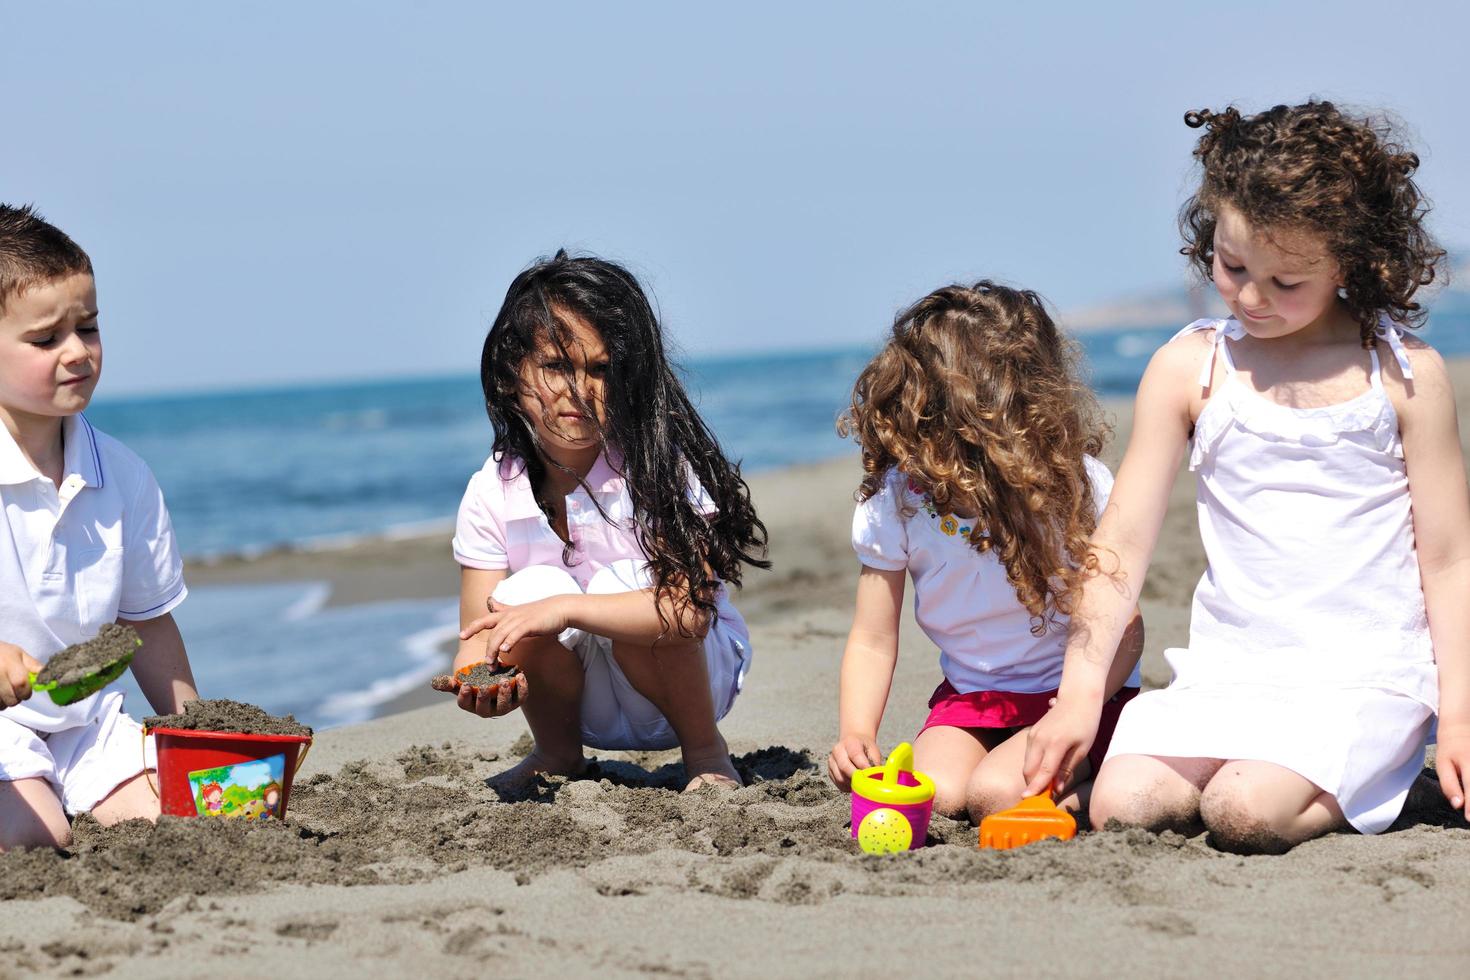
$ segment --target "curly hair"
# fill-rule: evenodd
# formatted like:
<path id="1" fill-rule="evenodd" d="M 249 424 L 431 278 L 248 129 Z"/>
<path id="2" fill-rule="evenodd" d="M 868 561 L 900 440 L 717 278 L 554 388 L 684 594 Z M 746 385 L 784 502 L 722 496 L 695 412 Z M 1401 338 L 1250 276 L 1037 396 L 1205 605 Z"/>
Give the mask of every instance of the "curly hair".
<path id="1" fill-rule="evenodd" d="M 854 435 L 862 450 L 864 476 L 855 495 L 860 502 L 878 494 L 890 470 L 896 468 L 927 493 L 939 513 L 959 512 L 977 517 L 967 540 L 977 552 L 995 551 L 1019 600 L 1033 617 L 1032 633 L 1039 636 L 1070 611 L 1079 569 L 1086 567 L 1096 516 L 1095 498 L 1083 457 L 1100 453 L 1108 433 L 1093 393 L 1078 377 L 1079 347 L 1058 330 L 1038 294 L 984 281 L 971 286 L 953 285 L 936 290 L 899 314 L 886 345 L 858 376 L 850 407 L 837 422 L 841 436 Z"/>
<path id="2" fill-rule="evenodd" d="M 1417 290 L 1433 282 L 1445 256 L 1424 225 L 1429 203 L 1413 179 L 1420 158 L 1397 139 L 1388 120 L 1350 116 L 1324 100 L 1293 106 L 1281 105 L 1248 117 L 1232 106 L 1218 113 L 1203 108 L 1185 113 L 1185 124 L 1204 129 L 1193 152 L 1202 170 L 1200 186 L 1181 209 L 1179 224 L 1186 245 L 1180 250 L 1205 279 L 1213 279 L 1215 218 L 1222 204 L 1236 209 L 1253 227 L 1264 229 L 1304 229 L 1322 237 L 1342 276 L 1344 302 L 1361 329 L 1363 347 L 1373 347 L 1379 315 L 1385 313 L 1407 326 L 1421 325 L 1426 313 L 1413 298 Z"/>
<path id="3" fill-rule="evenodd" d="M 676 611 L 692 606 L 712 617 L 719 581 L 741 584 L 743 564 L 765 569 L 766 529 L 755 513 L 747 484 L 693 406 L 666 355 L 659 320 L 646 295 L 632 274 L 619 265 L 594 257 L 569 257 L 564 250 L 525 269 L 512 283 L 485 339 L 481 361 L 481 383 L 494 436 L 492 455 L 519 462 L 524 467 L 540 507 L 551 522 L 554 504 L 543 493 L 548 461 L 539 450 L 534 424 L 522 414 L 519 401 L 522 362 L 547 340 L 564 353 L 573 340 L 565 318 L 573 315 L 597 329 L 609 356 L 604 398 L 603 440 L 621 453 L 624 478 L 633 504 L 635 530 L 652 573 L 658 599 L 672 598 Z M 691 472 L 708 494 L 718 511 L 706 518 L 689 498 Z"/>

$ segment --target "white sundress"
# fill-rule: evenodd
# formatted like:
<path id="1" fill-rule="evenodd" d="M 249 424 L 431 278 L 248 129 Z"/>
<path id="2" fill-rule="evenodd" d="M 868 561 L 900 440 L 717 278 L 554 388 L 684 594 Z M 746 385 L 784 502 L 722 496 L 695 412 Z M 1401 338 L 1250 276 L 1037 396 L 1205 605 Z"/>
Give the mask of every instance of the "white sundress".
<path id="1" fill-rule="evenodd" d="M 1216 355 L 1226 374 L 1196 420 L 1189 466 L 1197 474 L 1197 517 L 1209 565 L 1193 595 L 1189 647 L 1164 651 L 1175 677 L 1167 688 L 1142 694 L 1124 709 L 1106 757 L 1130 754 L 1270 762 L 1291 769 L 1335 797 L 1351 825 L 1365 834 L 1383 831 L 1398 815 L 1424 760 L 1424 747 L 1437 709 L 1438 685 L 1414 540 L 1409 490 L 1396 412 L 1382 385 L 1377 351 L 1371 351 L 1370 389 L 1347 403 L 1299 410 L 1272 402 L 1237 378 L 1226 340 L 1245 336 L 1237 320 L 1198 320 L 1180 332 L 1214 330 L 1211 354 L 1201 370 L 1201 388 L 1209 388 Z M 1385 318 L 1378 329 L 1409 379 L 1413 376 L 1398 327 Z"/>

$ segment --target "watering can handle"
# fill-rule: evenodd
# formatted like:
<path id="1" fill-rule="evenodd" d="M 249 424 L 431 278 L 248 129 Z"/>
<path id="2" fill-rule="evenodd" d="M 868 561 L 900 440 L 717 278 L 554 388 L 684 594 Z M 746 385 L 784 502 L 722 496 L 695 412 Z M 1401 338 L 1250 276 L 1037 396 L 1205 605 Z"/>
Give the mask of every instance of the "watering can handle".
<path id="1" fill-rule="evenodd" d="M 904 742 L 897 745 L 884 764 L 883 783 L 896 784 L 898 780 L 898 772 L 912 772 L 914 763 L 912 747 L 910 743 Z"/>

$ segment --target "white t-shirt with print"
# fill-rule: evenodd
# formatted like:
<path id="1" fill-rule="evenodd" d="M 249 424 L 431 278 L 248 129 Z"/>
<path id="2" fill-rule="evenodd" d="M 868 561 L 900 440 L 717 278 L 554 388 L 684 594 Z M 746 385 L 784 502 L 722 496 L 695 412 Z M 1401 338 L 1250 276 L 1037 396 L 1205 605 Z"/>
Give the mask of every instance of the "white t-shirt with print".
<path id="1" fill-rule="evenodd" d="M 913 581 L 915 613 L 919 625 L 940 650 L 944 678 L 961 694 L 987 690 L 1036 694 L 1058 688 L 1061 678 L 1068 617 L 1059 615 L 1042 636 L 1032 635 L 1032 614 L 1020 603 L 995 552 L 978 553 L 967 539 L 972 521 L 936 512 L 927 496 L 911 487 L 908 477 L 896 468 L 888 473 L 878 494 L 858 505 L 853 519 L 852 544 L 863 565 L 883 570 L 908 570 Z M 1113 476 L 1104 464 L 1089 456 L 1084 458 L 1099 516 L 1113 487 Z M 1128 686 L 1140 683 L 1136 667 Z"/>

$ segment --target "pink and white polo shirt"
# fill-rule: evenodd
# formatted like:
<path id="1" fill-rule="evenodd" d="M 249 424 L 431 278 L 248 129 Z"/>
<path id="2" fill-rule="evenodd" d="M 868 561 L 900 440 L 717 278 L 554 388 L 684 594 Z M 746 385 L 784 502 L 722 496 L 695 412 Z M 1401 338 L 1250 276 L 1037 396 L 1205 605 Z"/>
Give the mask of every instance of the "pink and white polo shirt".
<path id="1" fill-rule="evenodd" d="M 564 544 L 538 506 L 524 465 L 517 459 L 488 458 L 483 468 L 471 477 L 459 509 L 453 546 L 454 556 L 461 566 L 488 570 L 507 569 L 514 572 L 537 564 L 563 568 L 585 589 L 593 574 L 619 559 L 647 560 L 636 534 L 633 503 L 621 471 L 622 459 L 615 449 L 608 449 L 598 458 L 584 480 L 587 490 L 578 487 L 566 497 L 566 510 L 571 549 L 568 563 L 564 563 Z M 689 495 L 698 511 L 707 516 L 718 512 L 713 501 L 691 472 L 689 476 Z"/>

